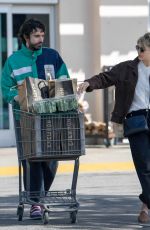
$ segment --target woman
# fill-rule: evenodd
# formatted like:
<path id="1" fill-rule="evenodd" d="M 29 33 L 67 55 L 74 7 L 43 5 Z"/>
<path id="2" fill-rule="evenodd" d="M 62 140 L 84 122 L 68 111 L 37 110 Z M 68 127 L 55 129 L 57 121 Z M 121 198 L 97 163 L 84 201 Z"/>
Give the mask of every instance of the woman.
<path id="1" fill-rule="evenodd" d="M 134 60 L 130 60 L 120 63 L 113 67 L 110 71 L 104 72 L 94 76 L 87 80 L 83 83 L 79 85 L 78 93 L 82 93 L 83 91 L 90 92 L 95 89 L 99 89 L 106 88 L 113 85 L 115 86 L 115 102 L 114 109 L 112 113 L 111 121 L 117 123 L 122 124 L 124 120 L 134 116 L 144 115 L 147 119 L 148 127 L 150 131 L 150 128 L 150 86 L 149 82 L 150 70 L 150 33 L 146 33 L 138 39 L 137 43 L 136 48 L 138 55 Z M 139 197 L 142 202 L 142 205 L 140 213 L 138 217 L 138 222 L 145 223 L 150 221 L 148 210 L 150 209 L 150 133 L 146 131 L 141 131 L 128 137 L 130 145 L 132 155 L 137 174 L 141 185 L 142 191 Z"/>

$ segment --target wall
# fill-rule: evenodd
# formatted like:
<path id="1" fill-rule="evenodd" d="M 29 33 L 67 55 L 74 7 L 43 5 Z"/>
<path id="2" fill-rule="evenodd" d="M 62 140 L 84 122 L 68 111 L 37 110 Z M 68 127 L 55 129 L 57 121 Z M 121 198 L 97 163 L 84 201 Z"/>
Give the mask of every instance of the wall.
<path id="1" fill-rule="evenodd" d="M 77 77 L 79 81 L 83 81 L 86 77 L 87 78 L 100 71 L 100 31 L 99 8 L 99 0 L 93 0 L 95 1 L 87 0 L 64 0 L 60 2 L 60 7 L 59 5 L 60 11 L 59 15 L 60 21 L 60 49 L 63 56 L 68 66 L 72 77 Z M 93 119 L 102 119 L 102 112 L 101 108 L 102 100 L 102 92 L 97 92 L 91 93 L 85 95 L 85 99 L 87 99 L 90 105 L 90 108 L 88 112 L 92 113 L 94 111 L 93 115 Z M 67 31 L 69 32 L 65 32 L 65 27 L 70 26 L 72 27 Z M 95 99 L 96 98 L 98 99 L 98 104 Z"/>
<path id="2" fill-rule="evenodd" d="M 101 38 L 100 42 L 101 50 L 101 66 L 106 65 L 113 65 L 121 61 L 135 58 L 136 54 L 135 46 L 138 38 L 147 31 L 148 21 L 148 5 L 147 0 L 128 0 L 124 1 L 114 0 L 101 0 L 100 14 L 101 18 Z"/>

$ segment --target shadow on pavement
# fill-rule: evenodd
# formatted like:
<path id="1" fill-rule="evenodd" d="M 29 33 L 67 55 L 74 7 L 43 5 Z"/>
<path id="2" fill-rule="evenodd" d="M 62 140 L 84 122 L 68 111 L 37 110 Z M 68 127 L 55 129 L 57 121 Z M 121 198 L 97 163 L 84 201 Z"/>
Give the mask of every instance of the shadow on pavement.
<path id="1" fill-rule="evenodd" d="M 78 195 L 78 199 L 80 204 L 80 208 L 78 214 L 78 222 L 75 224 L 70 224 L 69 213 L 50 213 L 49 225 L 55 227 L 55 229 L 60 229 L 60 228 L 65 230 L 70 229 L 85 229 L 89 230 L 118 229 L 150 229 L 150 225 L 143 227 L 137 223 L 137 218 L 139 207 L 139 203 L 138 199 L 133 196 L 120 196 L 116 195 L 116 196 L 109 195 L 103 196 L 105 195 Z M 25 206 L 25 211 L 23 221 L 18 221 L 17 218 L 16 213 L 18 202 L 18 196 L 9 196 L 5 197 L 0 197 L 0 226 L 17 226 L 21 225 L 26 226 L 37 226 L 37 228 L 39 224 L 41 230 L 43 224 L 41 220 L 36 221 L 30 220 L 29 215 L 29 206 Z"/>

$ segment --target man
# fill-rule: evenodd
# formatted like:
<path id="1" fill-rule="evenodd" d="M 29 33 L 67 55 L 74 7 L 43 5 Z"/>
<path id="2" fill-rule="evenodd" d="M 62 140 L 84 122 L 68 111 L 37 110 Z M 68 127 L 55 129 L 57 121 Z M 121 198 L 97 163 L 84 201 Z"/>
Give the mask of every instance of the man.
<path id="1" fill-rule="evenodd" d="M 17 51 L 8 58 L 5 64 L 2 75 L 2 81 L 1 79 L 3 97 L 8 103 L 12 103 L 14 100 L 18 102 L 18 91 L 16 86 L 22 84 L 25 78 L 30 77 L 43 79 L 52 78 L 52 79 L 59 78 L 70 78 L 65 64 L 60 56 L 58 52 L 53 49 L 47 48 L 42 48 L 43 43 L 45 34 L 45 27 L 39 20 L 29 19 L 21 26 L 19 34 L 22 44 L 21 49 Z M 43 185 L 46 192 L 49 190 L 55 176 L 58 164 L 57 161 L 53 161 L 49 162 L 34 162 L 30 163 L 30 191 L 41 191 Z M 42 208 L 38 205 L 32 205 L 30 211 L 30 217 L 37 219 L 41 218 L 42 214 Z M 26 160 L 22 161 L 24 176 L 24 184 L 26 189 Z M 38 202 L 38 198 L 35 199 L 35 201 Z"/>
<path id="2" fill-rule="evenodd" d="M 111 70 L 106 72 L 100 73 L 87 80 L 83 83 L 79 85 L 78 93 L 82 93 L 85 89 L 88 93 L 95 89 L 99 89 L 108 87 L 114 85 L 115 87 L 115 104 L 111 119 L 112 121 L 120 124 L 124 122 L 125 118 L 128 119 L 135 116 L 139 119 L 139 115 L 144 115 L 147 119 L 147 124 L 150 132 L 150 69 L 150 33 L 146 33 L 138 39 L 137 43 L 136 48 L 138 55 L 134 60 L 131 60 L 120 63 L 112 68 Z M 150 133 L 146 131 L 139 132 L 128 137 L 134 163 L 140 183 L 142 188 L 142 192 L 139 197 L 142 202 L 142 207 L 140 213 L 138 217 L 138 222 L 145 223 L 150 221 L 149 213 L 148 212 L 150 208 Z"/>

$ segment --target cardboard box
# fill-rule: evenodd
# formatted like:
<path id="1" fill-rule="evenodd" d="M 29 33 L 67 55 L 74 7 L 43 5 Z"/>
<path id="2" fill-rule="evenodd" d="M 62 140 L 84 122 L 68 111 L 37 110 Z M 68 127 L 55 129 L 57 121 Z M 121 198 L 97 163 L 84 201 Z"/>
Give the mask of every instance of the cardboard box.
<path id="1" fill-rule="evenodd" d="M 84 122 L 84 118 L 83 114 L 77 112 L 71 113 L 73 114 L 67 113 L 44 115 L 34 115 L 23 113 L 20 120 L 21 128 L 22 139 L 22 143 L 24 159 L 28 158 L 41 157 L 47 157 L 51 156 L 60 158 L 59 156 L 63 157 L 63 155 L 68 155 L 68 157 L 71 155 L 80 155 L 84 154 L 85 148 Z"/>
<path id="2" fill-rule="evenodd" d="M 61 97 L 69 95 L 72 95 L 77 93 L 77 79 L 59 79 L 61 80 L 57 79 L 59 80 L 55 79 L 57 80 L 52 80 L 48 81 L 49 91 L 49 96 L 50 98 L 57 97 L 55 98 L 60 97 Z"/>
<path id="3" fill-rule="evenodd" d="M 21 135 L 21 139 L 23 154 L 21 157 L 24 159 L 29 158 L 27 157 L 31 156 L 32 150 L 32 141 L 31 143 L 32 137 L 32 124 L 33 126 L 32 120 L 31 118 L 27 119 L 27 117 L 22 113 L 21 112 L 20 119 L 20 123 Z"/>
<path id="4" fill-rule="evenodd" d="M 42 152 L 48 154 L 52 155 L 56 156 L 55 155 L 60 153 L 61 154 L 60 134 L 61 130 L 61 119 L 59 119 L 59 116 L 54 117 L 56 116 L 55 115 L 51 116 L 46 115 L 45 117 L 44 114 L 41 118 L 41 136 L 42 148 Z"/>
<path id="5" fill-rule="evenodd" d="M 48 85 L 47 81 L 40 79 L 34 78 L 28 77 L 30 78 L 26 78 L 23 83 L 19 87 L 18 85 L 19 95 L 19 102 L 21 110 L 26 111 L 32 111 L 32 104 L 37 101 L 43 100 L 41 92 L 39 85 L 42 82 Z"/>
<path id="6" fill-rule="evenodd" d="M 28 77 L 24 81 L 22 85 L 18 86 L 19 92 L 19 102 L 21 110 L 29 112 L 46 113 L 49 111 L 56 112 L 56 107 L 57 102 L 59 105 L 59 101 L 50 101 L 53 99 L 59 100 L 60 96 L 62 99 L 63 97 L 66 102 L 73 101 L 73 99 L 65 98 L 65 97 L 70 95 L 75 96 L 77 88 L 77 81 L 78 80 L 74 79 L 56 80 L 48 81 L 40 79 Z M 46 99 L 45 101 L 42 99 Z"/>
<path id="7" fill-rule="evenodd" d="M 62 150 L 63 154 L 75 154 L 84 153 L 85 146 L 84 129 L 84 119 L 83 114 L 76 112 L 74 112 L 74 113 L 66 115 L 65 114 L 63 118 L 62 116 L 62 127 L 61 138 L 61 142 Z"/>

